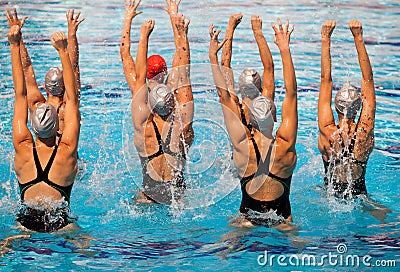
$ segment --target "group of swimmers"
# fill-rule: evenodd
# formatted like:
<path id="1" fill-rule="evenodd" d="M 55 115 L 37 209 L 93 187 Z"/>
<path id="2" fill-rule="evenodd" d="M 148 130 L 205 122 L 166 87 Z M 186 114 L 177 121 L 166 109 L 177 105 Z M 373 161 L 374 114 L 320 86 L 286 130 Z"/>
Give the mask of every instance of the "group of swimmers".
<path id="1" fill-rule="evenodd" d="M 80 13 L 74 15 L 74 10 L 67 11 L 68 38 L 61 32 L 54 33 L 50 40 L 60 57 L 62 69 L 54 67 L 47 72 L 45 79 L 46 99 L 39 91 L 30 58 L 22 39 L 21 29 L 27 17 L 19 20 L 15 9 L 13 14 L 7 9 L 7 15 L 10 28 L 8 38 L 10 45 L 15 96 L 12 126 L 15 155 L 14 167 L 20 187 L 21 207 L 16 220 L 26 229 L 42 232 L 51 232 L 73 228 L 75 223 L 69 216 L 69 204 L 71 191 L 78 168 L 78 157 L 77 152 L 80 129 L 80 90 L 79 51 L 76 33 L 79 25 L 85 19 L 79 19 Z M 240 100 L 235 91 L 231 62 L 234 31 L 242 19 L 242 14 L 235 14 L 230 17 L 223 40 L 219 41 L 220 30 L 211 25 L 209 29 L 210 38 L 209 55 L 213 76 L 221 105 L 225 123 L 232 144 L 233 162 L 240 179 L 242 198 L 240 208 L 241 217 L 249 224 L 262 224 L 267 218 L 258 216 L 274 211 L 281 219 L 273 221 L 274 226 L 293 221 L 289 197 L 292 177 L 297 161 L 296 142 L 298 124 L 296 76 L 289 45 L 294 26 L 290 28 L 288 19 L 284 24 L 277 18 L 277 26 L 272 22 L 275 43 L 278 47 L 282 58 L 285 95 L 282 105 L 281 124 L 273 137 L 274 122 L 277 122 L 275 103 L 274 62 L 267 42 L 262 31 L 262 20 L 257 16 L 251 16 L 251 24 L 264 69 L 261 77 L 256 70 L 249 68 L 244 70 L 239 77 Z M 155 24 L 154 20 L 146 20 L 141 26 L 135 61 L 131 54 L 131 25 L 134 18 L 142 12 L 137 10 L 141 1 L 130 0 L 126 7 L 120 50 L 125 77 L 132 94 L 132 117 L 134 132 L 134 142 L 142 167 L 143 181 L 137 201 L 170 204 L 175 201 L 184 201 L 186 184 L 184 172 L 188 151 L 195 137 L 193 126 L 194 106 L 190 75 L 190 50 L 188 38 L 189 19 L 178 12 L 180 0 L 166 0 L 166 8 L 172 27 L 176 49 L 169 74 L 164 59 L 159 55 L 148 56 L 148 43 Z M 334 191 L 337 197 L 346 198 L 366 193 L 365 178 L 367 161 L 374 144 L 375 96 L 372 70 L 363 39 L 361 22 L 353 20 L 349 25 L 355 44 L 362 74 L 361 83 L 361 95 L 356 87 L 347 84 L 337 92 L 334 102 L 339 119 L 336 125 L 332 109 L 332 87 L 330 46 L 332 33 L 336 25 L 336 21 L 326 21 L 322 26 L 321 82 L 318 105 L 318 120 L 319 130 L 318 147 L 322 155 L 325 169 L 325 185 Z M 30 123 L 35 136 L 34 140 L 28 126 L 28 108 L 30 112 Z M 222 57 L 219 65 L 218 53 L 222 48 Z M 361 114 L 356 123 L 357 113 L 361 106 Z"/>

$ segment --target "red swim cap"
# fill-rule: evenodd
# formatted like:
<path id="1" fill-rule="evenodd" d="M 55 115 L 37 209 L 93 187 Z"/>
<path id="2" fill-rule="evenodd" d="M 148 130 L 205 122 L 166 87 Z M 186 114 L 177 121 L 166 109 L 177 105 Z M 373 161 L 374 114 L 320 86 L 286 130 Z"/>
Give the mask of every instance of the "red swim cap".
<path id="1" fill-rule="evenodd" d="M 148 69 L 147 74 L 147 78 L 150 79 L 162 72 L 167 72 L 167 66 L 165 61 L 164 58 L 159 55 L 152 55 L 147 59 Z"/>

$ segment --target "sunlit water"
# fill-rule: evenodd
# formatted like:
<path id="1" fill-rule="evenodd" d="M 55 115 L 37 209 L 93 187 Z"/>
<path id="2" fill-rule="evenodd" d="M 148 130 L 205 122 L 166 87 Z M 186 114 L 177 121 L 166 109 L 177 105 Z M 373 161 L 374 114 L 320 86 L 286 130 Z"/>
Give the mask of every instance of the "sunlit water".
<path id="1" fill-rule="evenodd" d="M 5 8 L 17 6 L 20 16 L 30 16 L 23 29 L 23 36 L 33 61 L 38 83 L 42 86 L 45 72 L 53 65 L 59 65 L 59 60 L 48 39 L 54 31 L 66 31 L 65 11 L 70 8 L 81 9 L 86 20 L 79 28 L 80 60 L 82 79 L 82 125 L 79 150 L 80 170 L 71 195 L 71 208 L 83 230 L 62 235 L 34 234 L 29 238 L 15 240 L 1 250 L 5 253 L 0 258 L 0 271 L 67 271 L 118 270 L 241 271 L 249 269 L 324 270 L 341 270 L 379 269 L 360 266 L 331 265 L 326 261 L 324 266 L 281 267 L 276 263 L 259 266 L 265 259 L 265 253 L 299 258 L 305 254 L 321 257 L 330 253 L 345 257 L 349 254 L 361 256 L 370 255 L 372 265 L 377 260 L 396 260 L 399 267 L 399 237 L 400 111 L 399 90 L 400 38 L 397 26 L 400 12 L 400 4 L 394 0 L 370 4 L 366 1 L 285 1 L 266 3 L 262 1 L 182 1 L 181 10 L 191 21 L 189 32 L 192 62 L 192 79 L 195 101 L 195 140 L 190 151 L 186 172 L 188 183 L 187 204 L 170 206 L 135 204 L 136 192 L 141 183 L 140 163 L 132 143 L 133 135 L 130 112 L 130 92 L 126 84 L 119 55 L 119 45 L 124 13 L 123 1 L 33 1 L 1 1 L 0 58 L 1 77 L 0 82 L 0 193 L 1 239 L 22 233 L 14 228 L 18 196 L 18 187 L 13 169 L 13 150 L 11 136 L 13 93 Z M 297 232 L 286 234 L 267 227 L 239 228 L 227 226 L 237 216 L 241 197 L 239 183 L 232 166 L 230 148 L 208 62 L 208 24 L 213 23 L 224 31 L 230 14 L 242 12 L 244 17 L 235 34 L 232 63 L 236 80 L 241 71 L 249 66 L 260 70 L 262 66 L 251 30 L 250 15 L 259 15 L 263 20 L 263 29 L 275 60 L 278 114 L 283 99 L 281 62 L 270 25 L 277 17 L 288 18 L 295 26 L 291 44 L 299 91 L 298 163 L 292 179 L 291 200 L 294 224 L 300 228 Z M 317 148 L 317 105 L 320 70 L 320 25 L 327 19 L 337 19 L 337 26 L 332 38 L 333 77 L 336 89 L 348 81 L 359 87 L 361 77 L 354 45 L 347 23 L 354 18 L 362 21 L 367 48 L 372 63 L 377 94 L 376 147 L 369 160 L 367 174 L 367 189 L 373 201 L 392 210 L 383 220 L 371 206 L 358 201 L 340 201 L 326 197 L 320 186 L 323 182 L 323 164 Z M 150 40 L 149 54 L 161 53 L 170 65 L 174 50 L 171 27 L 167 15 L 162 9 L 165 1 L 143 0 L 140 10 L 145 11 L 134 20 L 132 28 L 132 55 L 136 53 L 138 28 L 145 18 L 155 18 L 156 25 Z"/>

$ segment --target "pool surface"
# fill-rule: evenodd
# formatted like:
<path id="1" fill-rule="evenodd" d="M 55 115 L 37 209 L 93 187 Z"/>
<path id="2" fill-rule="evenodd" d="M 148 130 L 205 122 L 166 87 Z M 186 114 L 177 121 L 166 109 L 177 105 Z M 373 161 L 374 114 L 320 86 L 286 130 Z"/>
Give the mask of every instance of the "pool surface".
<path id="1" fill-rule="evenodd" d="M 101 1 L 26 1 L 1 2 L 0 56 L 0 241 L 12 235 L 24 234 L 15 228 L 14 215 L 18 206 L 18 186 L 13 168 L 13 149 L 11 137 L 13 94 L 6 8 L 17 7 L 19 16 L 30 16 L 23 28 L 23 37 L 32 60 L 38 82 L 42 90 L 45 72 L 51 67 L 59 64 L 58 55 L 50 43 L 51 34 L 57 31 L 67 32 L 66 9 L 81 10 L 85 20 L 78 28 L 82 90 L 81 108 L 82 122 L 79 150 L 79 171 L 71 196 L 71 208 L 82 230 L 61 234 L 36 234 L 1 244 L 0 271 L 150 271 L 309 271 L 397 271 L 400 264 L 400 68 L 399 1 L 278 1 L 252 1 L 182 0 L 179 10 L 191 19 L 189 30 L 192 66 L 191 76 L 195 102 L 195 139 L 190 151 L 186 171 L 188 186 L 186 204 L 162 205 L 134 204 L 142 177 L 140 165 L 134 145 L 130 108 L 131 95 L 125 79 L 119 54 L 119 44 L 125 11 L 123 0 Z M 299 230 L 287 233 L 264 227 L 242 228 L 228 226 L 237 217 L 241 196 L 238 179 L 232 164 L 230 147 L 208 60 L 208 24 L 213 23 L 224 32 L 230 14 L 242 12 L 244 16 L 234 35 L 232 64 L 236 81 L 243 68 L 252 67 L 260 71 L 262 66 L 251 29 L 250 15 L 259 15 L 263 20 L 263 31 L 271 49 L 275 63 L 276 101 L 279 115 L 284 95 L 282 69 L 278 48 L 273 42 L 273 31 L 269 24 L 278 17 L 288 18 L 295 28 L 291 41 L 291 49 L 297 77 L 298 91 L 299 125 L 297 145 L 298 161 L 292 180 L 291 199 L 293 222 Z M 335 90 L 348 81 L 359 87 L 361 74 L 351 33 L 347 26 L 351 18 L 363 22 L 364 35 L 373 70 L 377 96 L 375 135 L 375 148 L 370 157 L 366 177 L 371 204 L 359 201 L 340 201 L 325 197 L 321 185 L 323 181 L 323 163 L 317 147 L 317 105 L 320 74 L 320 25 L 327 19 L 337 19 L 337 26 L 332 37 L 332 73 Z M 132 20 L 132 52 L 135 56 L 140 24 L 147 18 L 155 19 L 155 28 L 150 39 L 149 54 L 162 54 L 170 67 L 174 51 L 172 31 L 168 16 L 162 9 L 166 5 L 164 0 L 143 0 L 139 9 L 145 12 Z M 383 207 L 390 209 L 392 213 L 382 214 Z"/>

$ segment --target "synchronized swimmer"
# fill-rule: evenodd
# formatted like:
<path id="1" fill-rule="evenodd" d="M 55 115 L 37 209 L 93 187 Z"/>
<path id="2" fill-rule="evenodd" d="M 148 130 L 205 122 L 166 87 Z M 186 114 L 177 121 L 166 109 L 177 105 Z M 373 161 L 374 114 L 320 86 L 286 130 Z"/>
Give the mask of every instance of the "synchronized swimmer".
<path id="1" fill-rule="evenodd" d="M 238 81 L 238 91 L 240 99 L 236 93 L 231 62 L 234 31 L 243 19 L 242 13 L 231 15 L 223 41 L 217 40 L 221 30 L 210 24 L 209 60 L 227 131 L 231 141 L 233 162 L 239 176 L 242 195 L 239 220 L 242 225 L 263 225 L 281 227 L 293 221 L 290 200 L 290 188 L 297 160 L 296 143 L 298 124 L 297 95 L 297 82 L 289 45 L 294 26 L 289 27 L 289 19 L 284 24 L 278 17 L 277 24 L 271 24 L 282 61 L 285 95 L 281 108 L 281 123 L 273 136 L 277 109 L 274 102 L 275 92 L 274 64 L 268 43 L 262 31 L 262 19 L 257 16 L 251 16 L 251 25 L 264 69 L 261 76 L 254 68 L 246 68 L 241 74 Z M 50 41 L 59 54 L 62 68 L 54 67 L 47 72 L 44 80 L 47 100 L 42 94 L 37 85 L 32 63 L 22 37 L 21 30 L 27 18 L 19 20 L 15 9 L 13 14 L 7 9 L 8 22 L 10 27 L 8 37 L 11 51 L 12 71 L 15 95 L 12 128 L 13 143 L 15 151 L 14 166 L 20 189 L 21 207 L 16 218 L 21 227 L 32 231 L 51 232 L 77 227 L 69 208 L 71 193 L 78 167 L 78 156 L 77 152 L 80 130 L 80 97 L 81 79 L 79 65 L 79 47 L 76 33 L 79 25 L 85 19 L 79 19 L 80 12 L 74 15 L 74 10 L 67 10 L 68 38 L 61 32 L 55 32 Z M 167 7 L 163 9 L 168 13 L 173 31 L 175 50 L 170 72 L 162 55 L 148 55 L 149 39 L 156 21 L 149 19 L 141 24 L 135 61 L 131 54 L 131 26 L 134 18 L 143 12 L 137 10 L 141 1 L 130 0 L 125 6 L 125 14 L 120 47 L 120 54 L 126 80 L 132 95 L 131 106 L 134 144 L 139 156 L 143 178 L 137 201 L 154 203 L 171 204 L 185 201 L 186 180 L 184 174 L 188 151 L 192 144 L 195 136 L 192 125 L 194 116 L 194 103 L 190 75 L 191 60 L 188 33 L 190 20 L 178 11 L 180 0 L 166 0 Z M 347 84 L 337 92 L 334 103 L 339 120 L 335 123 L 332 107 L 332 86 L 330 45 L 332 33 L 336 25 L 336 21 L 328 20 L 322 26 L 321 78 L 318 105 L 318 122 L 319 130 L 318 147 L 322 156 L 325 171 L 324 184 L 339 198 L 349 198 L 367 194 L 365 180 L 366 166 L 374 144 L 374 129 L 376 102 L 372 69 L 363 39 L 361 23 L 355 20 L 350 21 L 349 27 L 354 39 L 362 75 L 360 93 L 357 87 Z M 218 53 L 222 48 L 221 65 L 218 60 Z M 33 134 L 26 124 L 29 118 Z M 356 117 L 361 106 L 361 112 L 357 122 Z"/>

